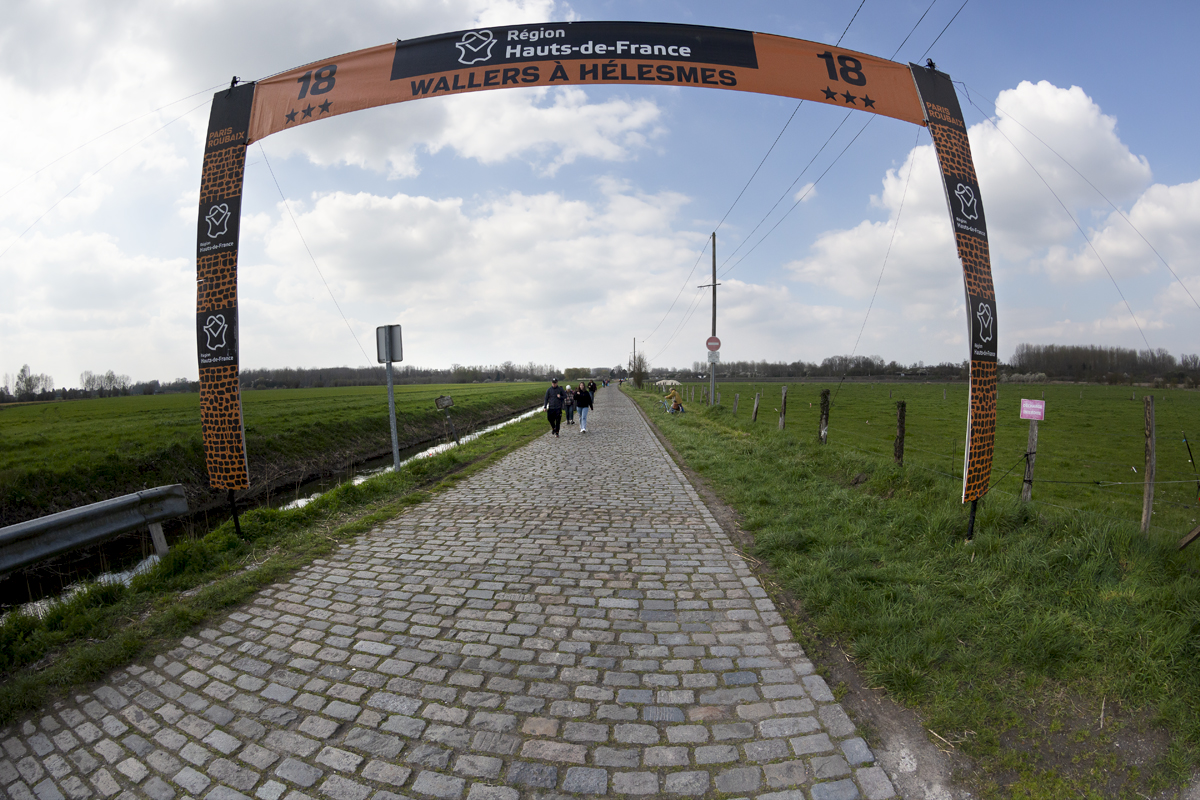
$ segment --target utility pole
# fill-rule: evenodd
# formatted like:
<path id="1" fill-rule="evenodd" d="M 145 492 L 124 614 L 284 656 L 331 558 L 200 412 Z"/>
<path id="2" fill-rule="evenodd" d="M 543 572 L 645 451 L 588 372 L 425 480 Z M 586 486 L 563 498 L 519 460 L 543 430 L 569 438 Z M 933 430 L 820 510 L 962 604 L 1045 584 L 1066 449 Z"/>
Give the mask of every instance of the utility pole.
<path id="1" fill-rule="evenodd" d="M 712 337 L 716 337 L 717 303 L 717 288 L 716 271 L 717 267 L 716 258 L 716 235 L 715 231 L 711 234 L 712 254 L 712 284 L 698 286 L 703 289 L 710 285 L 712 289 Z M 710 384 L 708 396 L 710 406 L 715 404 L 716 390 L 716 366 L 718 362 L 709 360 Z"/>

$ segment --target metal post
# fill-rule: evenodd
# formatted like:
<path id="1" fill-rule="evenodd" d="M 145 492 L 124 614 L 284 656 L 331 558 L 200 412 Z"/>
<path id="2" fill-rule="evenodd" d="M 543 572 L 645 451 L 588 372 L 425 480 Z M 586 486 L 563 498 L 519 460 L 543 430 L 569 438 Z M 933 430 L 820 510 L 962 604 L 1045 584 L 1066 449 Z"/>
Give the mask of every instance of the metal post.
<path id="1" fill-rule="evenodd" d="M 778 424 L 778 428 L 780 431 L 784 430 L 785 426 L 787 391 L 787 387 L 785 384 L 782 388 L 781 404 Z"/>
<path id="2" fill-rule="evenodd" d="M 967 535 L 967 540 L 969 541 L 973 540 L 973 534 L 975 522 L 977 506 L 978 500 L 972 500 L 971 503 Z"/>
<path id="3" fill-rule="evenodd" d="M 1026 456 L 1027 461 L 1021 497 L 1022 502 L 1029 502 L 1031 498 L 1035 458 L 1037 449 L 1038 429 L 1037 419 L 1031 419 L 1030 424 Z"/>
<path id="4" fill-rule="evenodd" d="M 387 379 L 389 416 L 394 465 L 394 471 L 398 471 L 400 467 L 400 462 L 396 413 L 395 407 L 394 392 L 393 366 L 389 345 L 388 350 L 386 367 Z"/>
<path id="5" fill-rule="evenodd" d="M 228 499 L 234 523 L 236 535 L 240 538 L 242 534 L 241 532 L 235 497 L 235 490 L 229 488 L 228 493 Z"/>
<path id="6" fill-rule="evenodd" d="M 716 323 L 717 317 L 717 292 L 716 269 L 716 234 L 714 230 L 712 237 L 712 337 L 717 335 Z M 716 395 L 716 366 L 717 362 L 710 362 L 710 386 L 709 391 L 710 405 L 714 404 Z"/>
<path id="7" fill-rule="evenodd" d="M 1146 395 L 1144 399 L 1145 419 L 1145 464 L 1143 510 L 1141 524 L 1141 532 L 1148 535 L 1153 511 L 1154 485 L 1156 468 L 1155 445 L 1155 420 L 1153 395 Z"/>
<path id="8" fill-rule="evenodd" d="M 754 403 L 751 420 L 752 422 L 756 422 L 761 398 L 761 393 L 755 393 Z"/>

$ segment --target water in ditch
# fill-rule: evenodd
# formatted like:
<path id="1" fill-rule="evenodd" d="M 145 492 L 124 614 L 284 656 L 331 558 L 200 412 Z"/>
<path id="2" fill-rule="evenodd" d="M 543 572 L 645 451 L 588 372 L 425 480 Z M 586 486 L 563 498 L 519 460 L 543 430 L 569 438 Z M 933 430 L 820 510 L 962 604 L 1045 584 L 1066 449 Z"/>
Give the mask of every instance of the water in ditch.
<path id="1" fill-rule="evenodd" d="M 158 562 L 148 532 L 142 531 L 74 551 L 52 561 L 31 567 L 0 578 L 0 620 L 4 613 L 18 608 L 40 615 L 54 602 L 68 598 L 88 582 L 120 582 L 128 585 L 136 575 L 147 570 Z M 358 484 L 393 468 L 393 455 L 388 455 L 363 462 L 336 474 L 304 483 L 284 493 L 271 493 L 256 505 L 265 505 L 283 510 L 303 507 L 324 493 L 346 482 Z M 418 445 L 400 451 L 401 465 L 417 459 L 429 457 L 539 413 L 538 408 L 461 436 L 458 441 Z M 191 519 L 163 521 L 163 526 L 169 541 L 185 536 L 201 536 L 209 529 L 208 515 L 197 515 Z"/>

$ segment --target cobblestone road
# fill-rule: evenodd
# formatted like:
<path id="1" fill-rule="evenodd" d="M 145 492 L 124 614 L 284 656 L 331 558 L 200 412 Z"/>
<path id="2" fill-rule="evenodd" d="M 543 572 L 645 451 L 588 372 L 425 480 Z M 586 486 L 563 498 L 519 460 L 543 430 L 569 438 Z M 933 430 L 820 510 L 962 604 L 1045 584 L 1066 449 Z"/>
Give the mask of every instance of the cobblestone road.
<path id="1" fill-rule="evenodd" d="M 107 682 L 0 733 L 0 787 L 9 798 L 183 798 L 501 800 L 599 795 L 777 800 L 879 800 L 894 796 L 892 785 L 750 571 L 631 403 L 616 388 L 602 389 L 586 435 L 565 424 L 560 439 L 548 435 L 297 574 L 165 655 L 112 675 Z"/>

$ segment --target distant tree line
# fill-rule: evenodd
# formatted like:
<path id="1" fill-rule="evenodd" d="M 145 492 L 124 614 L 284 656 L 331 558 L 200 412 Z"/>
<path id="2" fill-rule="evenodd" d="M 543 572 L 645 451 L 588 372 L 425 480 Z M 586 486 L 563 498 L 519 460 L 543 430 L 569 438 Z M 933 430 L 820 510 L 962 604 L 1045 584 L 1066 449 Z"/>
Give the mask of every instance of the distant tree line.
<path id="1" fill-rule="evenodd" d="M 1055 380 L 1117 384 L 1142 383 L 1190 388 L 1200 386 L 1200 354 L 1184 354 L 1177 358 L 1164 349 L 1142 350 L 1090 345 L 1037 345 L 1019 344 L 1009 364 L 999 364 L 1000 380 L 1016 382 Z M 577 367 L 560 372 L 554 364 L 504 362 L 500 364 L 431 368 L 394 364 L 395 381 L 400 384 L 420 384 L 543 381 L 555 376 L 571 380 L 605 377 L 692 380 L 707 379 L 709 363 L 697 361 L 688 368 L 651 367 L 640 352 L 636 364 L 589 368 Z M 837 355 L 815 362 L 732 361 L 719 363 L 716 374 L 723 379 L 920 377 L 942 380 L 966 380 L 969 374 L 968 362 L 943 362 L 938 364 L 886 362 L 879 356 Z M 198 392 L 199 382 L 191 380 L 133 382 L 126 374 L 82 372 L 79 387 L 56 389 L 52 376 L 33 372 L 27 363 L 14 375 L 5 373 L 0 389 L 0 403 L 190 392 Z M 387 384 L 383 366 L 364 367 L 249 369 L 240 372 L 240 384 L 245 389 L 310 388 Z"/>
<path id="2" fill-rule="evenodd" d="M 80 387 L 55 389 L 53 377 L 45 374 L 35 374 L 26 363 L 15 375 L 5 374 L 0 389 L 0 403 L 42 401 L 61 399 L 70 400 L 142 394 L 154 394 L 192 392 L 198 391 L 198 382 L 181 378 L 166 383 L 155 380 L 144 382 L 134 382 L 126 375 L 117 375 L 111 369 L 103 374 L 85 371 L 80 375 Z"/>
<path id="3" fill-rule="evenodd" d="M 935 365 L 927 365 L 922 361 L 907 365 L 895 361 L 885 362 L 881 356 L 858 356 L 841 355 L 824 358 L 819 364 L 811 362 L 724 361 L 717 364 L 717 375 L 726 379 L 743 378 L 752 380 L 758 378 L 838 378 L 845 377 L 921 376 L 945 379 L 967 379 L 969 366 L 966 362 L 945 362 Z M 649 371 L 655 379 L 667 377 L 683 380 L 707 378 L 709 364 L 697 361 L 692 364 L 691 369 L 653 368 Z"/>
<path id="4" fill-rule="evenodd" d="M 1180 385 L 1191 387 L 1200 384 L 1200 354 L 1183 354 L 1177 359 L 1165 349 L 1137 350 L 1116 347 L 1019 344 L 1009 366 L 1014 373 L 1043 373 L 1051 379 L 1114 384 L 1140 382 L 1159 382 L 1166 385 Z"/>
<path id="5" fill-rule="evenodd" d="M 424 384 L 541 381 L 560 374 L 554 365 L 529 362 L 520 365 L 509 360 L 497 365 L 478 365 L 468 366 L 454 364 L 447 368 L 429 368 L 393 363 L 394 381 L 398 384 Z M 320 388 L 324 387 L 386 385 L 387 381 L 385 367 L 369 367 L 249 369 L 240 372 L 240 385 L 247 389 L 298 388 Z"/>
<path id="6" fill-rule="evenodd" d="M 1200 385 L 1200 354 L 1184 354 L 1177 358 L 1164 349 L 1138 351 L 1119 347 L 1023 344 L 1018 345 L 1010 363 L 999 365 L 1001 381 L 1028 382 L 1060 380 L 1117 384 L 1124 383 L 1155 383 L 1159 385 L 1193 387 Z M 969 375 L 969 362 L 945 362 L 928 366 L 922 361 L 909 364 L 886 362 L 879 356 L 839 356 L 825 357 L 820 363 L 806 362 L 728 361 L 717 364 L 717 375 L 726 379 L 815 378 L 923 377 L 944 380 L 966 380 Z M 679 380 L 707 379 L 709 364 L 696 360 L 689 369 L 652 367 L 649 371 L 652 379 L 671 378 Z"/>

